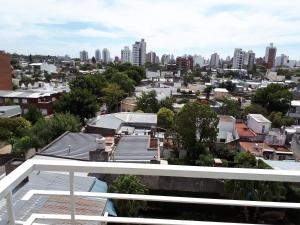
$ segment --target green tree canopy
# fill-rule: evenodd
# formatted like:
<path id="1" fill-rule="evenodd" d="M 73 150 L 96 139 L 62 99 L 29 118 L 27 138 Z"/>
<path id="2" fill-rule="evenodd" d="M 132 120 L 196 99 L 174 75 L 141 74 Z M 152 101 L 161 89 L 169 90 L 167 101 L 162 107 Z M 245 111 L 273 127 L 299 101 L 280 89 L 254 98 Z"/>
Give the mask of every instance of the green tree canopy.
<path id="1" fill-rule="evenodd" d="M 188 103 L 176 114 L 175 119 L 175 128 L 178 133 L 181 137 L 182 142 L 186 148 L 191 148 L 197 144 L 195 143 L 212 143 L 216 139 L 218 130 L 217 126 L 219 119 L 216 113 L 209 108 L 209 106 L 200 104 L 196 102 Z"/>
<path id="2" fill-rule="evenodd" d="M 35 106 L 31 105 L 28 109 L 28 112 L 24 114 L 24 118 L 29 121 L 33 124 L 37 122 L 39 119 L 43 117 L 42 114 L 39 109 Z"/>
<path id="3" fill-rule="evenodd" d="M 31 123 L 24 118 L 22 117 L 17 117 L 13 118 L 0 118 L 0 140 L 6 141 L 14 137 L 20 137 L 31 128 Z"/>
<path id="4" fill-rule="evenodd" d="M 160 108 L 159 113 L 158 111 L 157 116 L 158 122 L 157 122 L 159 127 L 166 128 L 166 129 L 169 128 L 173 127 L 174 121 L 174 117 L 175 115 L 173 111 L 167 108 L 163 107 L 164 108 Z"/>
<path id="5" fill-rule="evenodd" d="M 156 98 L 157 96 L 155 91 L 151 91 L 147 93 L 143 91 L 141 96 L 137 98 L 137 109 L 140 110 L 141 110 L 146 113 L 157 113 L 159 109 L 159 103 L 157 99 Z"/>
<path id="6" fill-rule="evenodd" d="M 288 111 L 290 102 L 292 99 L 292 94 L 287 88 L 282 86 L 278 84 L 271 84 L 264 88 L 258 89 L 252 99 L 252 103 L 259 104 L 268 110 L 269 114 L 270 113 L 274 111 L 278 112 L 282 112 L 284 114 Z"/>
<path id="7" fill-rule="evenodd" d="M 265 116 L 269 115 L 268 114 L 268 111 L 262 106 L 258 104 L 252 104 L 248 106 L 242 111 L 242 115 L 244 118 L 249 114 L 261 114 Z"/>
<path id="8" fill-rule="evenodd" d="M 142 195 L 147 193 L 148 191 L 146 187 L 141 183 L 138 177 L 131 175 L 122 175 L 124 176 L 120 176 L 116 179 L 114 181 L 109 187 L 109 192 L 114 193 L 135 194 L 140 194 Z M 135 217 L 139 214 L 138 213 L 141 208 L 145 207 L 146 203 L 142 201 L 126 200 L 122 200 L 116 199 L 114 200 L 113 200 L 116 206 L 119 216 L 124 216 Z"/>
<path id="9" fill-rule="evenodd" d="M 126 93 L 121 89 L 119 85 L 115 83 L 110 83 L 112 84 L 107 84 L 109 85 L 102 90 L 102 91 L 104 94 L 104 103 L 105 101 L 107 108 L 110 110 L 108 111 L 113 111 L 118 105 L 120 101 L 125 95 Z"/>
<path id="10" fill-rule="evenodd" d="M 228 99 L 230 98 L 224 98 L 222 106 L 220 108 L 220 113 L 221 115 L 225 115 L 232 116 L 236 118 L 240 118 L 241 116 L 241 103 L 239 101 Z"/>
<path id="11" fill-rule="evenodd" d="M 290 126 L 294 124 L 295 123 L 295 119 L 291 117 L 283 116 L 284 115 L 280 112 L 272 112 L 270 115 L 270 119 L 272 123 L 272 127 L 277 128 L 279 128 L 283 126 Z"/>
<path id="12" fill-rule="evenodd" d="M 131 79 L 130 79 L 126 73 L 119 72 L 112 74 L 110 81 L 113 83 L 115 83 L 119 85 L 121 89 L 123 89 L 126 94 L 130 95 L 134 92 L 135 88 L 135 82 Z"/>
<path id="13" fill-rule="evenodd" d="M 75 115 L 79 116 L 79 117 L 83 123 L 85 118 L 90 118 L 94 117 L 96 113 L 99 109 L 99 107 L 97 99 L 91 92 L 86 89 L 75 88 L 77 89 L 73 89 L 70 93 L 67 93 L 60 97 L 55 103 L 54 107 L 56 112 L 65 112 L 63 113 L 69 112 Z"/>

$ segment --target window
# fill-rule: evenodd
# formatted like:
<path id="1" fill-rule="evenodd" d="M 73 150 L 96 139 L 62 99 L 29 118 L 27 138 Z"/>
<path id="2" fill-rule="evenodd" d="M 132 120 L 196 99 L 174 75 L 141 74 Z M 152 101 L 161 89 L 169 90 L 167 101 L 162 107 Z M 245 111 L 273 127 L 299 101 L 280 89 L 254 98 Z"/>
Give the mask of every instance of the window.
<path id="1" fill-rule="evenodd" d="M 49 115 L 48 114 L 48 110 L 46 109 L 40 109 L 41 112 L 43 116 Z"/>
<path id="2" fill-rule="evenodd" d="M 19 99 L 18 98 L 14 98 L 13 101 L 15 103 L 19 103 Z"/>
<path id="3" fill-rule="evenodd" d="M 27 104 L 27 99 L 22 99 L 22 103 L 25 104 Z"/>

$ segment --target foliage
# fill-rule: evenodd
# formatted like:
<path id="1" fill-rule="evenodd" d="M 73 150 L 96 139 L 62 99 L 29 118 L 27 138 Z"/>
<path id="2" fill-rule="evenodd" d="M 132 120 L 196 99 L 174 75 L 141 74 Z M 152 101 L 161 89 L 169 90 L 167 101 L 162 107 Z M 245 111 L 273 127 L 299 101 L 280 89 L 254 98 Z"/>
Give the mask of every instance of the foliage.
<path id="1" fill-rule="evenodd" d="M 295 119 L 291 117 L 285 116 L 280 112 L 272 112 L 270 115 L 270 119 L 272 123 L 272 126 L 275 128 L 279 128 L 283 126 L 290 126 L 294 124 L 295 123 Z"/>
<path id="2" fill-rule="evenodd" d="M 146 66 L 144 67 L 150 71 L 154 71 L 155 72 L 159 70 L 160 70 L 160 65 L 156 63 L 146 62 L 144 66 Z"/>
<path id="3" fill-rule="evenodd" d="M 31 105 L 28 109 L 28 112 L 24 114 L 24 118 L 29 121 L 33 124 L 37 122 L 39 119 L 43 117 L 42 114 L 39 109 L 35 106 Z"/>
<path id="4" fill-rule="evenodd" d="M 268 114 L 268 111 L 262 106 L 258 104 L 252 104 L 248 106 L 243 110 L 242 115 L 245 119 L 248 114 L 261 114 L 265 116 L 269 115 Z"/>
<path id="5" fill-rule="evenodd" d="M 125 94 L 125 92 L 121 89 L 119 85 L 114 83 L 110 83 L 112 84 L 108 84 L 108 86 L 104 88 L 103 89 L 102 91 L 104 95 L 104 101 L 109 110 L 110 111 L 114 110 L 118 105 L 120 100 L 122 99 Z"/>
<path id="6" fill-rule="evenodd" d="M 185 86 L 188 86 L 189 83 L 193 83 L 194 81 L 194 76 L 190 73 L 183 76 L 183 82 Z"/>
<path id="7" fill-rule="evenodd" d="M 236 85 L 234 84 L 230 81 L 226 81 L 226 82 L 221 83 L 219 87 L 222 88 L 226 88 L 230 93 L 234 92 Z"/>
<path id="8" fill-rule="evenodd" d="M 200 154 L 198 159 L 197 159 L 195 164 L 198 166 L 213 166 L 213 160 L 214 158 L 212 154 Z"/>
<path id="9" fill-rule="evenodd" d="M 82 89 L 78 88 L 77 89 L 73 89 L 70 93 L 67 93 L 60 97 L 55 103 L 54 107 L 56 112 L 65 112 L 63 113 L 69 112 L 80 117 L 81 121 L 83 122 L 85 118 L 90 118 L 94 117 L 99 108 L 98 102 L 96 98 L 91 92 L 86 89 Z"/>
<path id="10" fill-rule="evenodd" d="M 282 86 L 278 84 L 271 84 L 266 87 L 267 88 L 258 89 L 252 99 L 252 103 L 260 104 L 263 107 L 267 109 L 269 113 L 274 112 L 272 111 L 281 112 L 284 114 L 288 111 L 290 102 L 292 99 L 292 94 L 287 88 Z"/>
<path id="11" fill-rule="evenodd" d="M 219 119 L 217 116 L 217 114 L 210 109 L 209 106 L 200 104 L 196 102 L 188 103 L 176 114 L 175 119 L 175 129 L 181 138 L 183 145 L 189 149 L 190 148 L 196 145 L 196 143 L 212 143 L 216 138 L 218 130 L 217 126 Z"/>
<path id="12" fill-rule="evenodd" d="M 241 116 L 241 103 L 239 101 L 228 99 L 230 98 L 224 98 L 223 101 L 223 103 L 220 109 L 220 111 L 221 115 L 225 115 L 232 116 L 236 118 L 240 118 Z"/>
<path id="13" fill-rule="evenodd" d="M 158 122 L 157 122 L 159 127 L 165 128 L 169 128 L 173 126 L 174 121 L 174 117 L 175 115 L 173 111 L 167 108 L 163 107 L 164 108 L 160 108 L 159 113 L 158 111 L 157 116 Z"/>
<path id="14" fill-rule="evenodd" d="M 146 113 L 157 113 L 159 109 L 159 103 L 157 99 L 156 98 L 157 96 L 155 91 L 151 91 L 147 93 L 143 91 L 141 96 L 137 98 L 137 109 L 140 110 L 141 110 Z"/>
<path id="15" fill-rule="evenodd" d="M 2 140 L 6 141 L 14 137 L 21 137 L 26 130 L 30 129 L 31 125 L 31 123 L 22 117 L 17 117 L 13 118 L 0 118 L 0 140 Z"/>
<path id="16" fill-rule="evenodd" d="M 29 136 L 25 136 L 18 139 L 13 139 L 11 142 L 12 146 L 13 146 L 12 150 L 12 154 L 16 157 L 20 157 L 25 158 L 25 154 L 32 146 L 31 138 Z"/>
<path id="17" fill-rule="evenodd" d="M 126 73 L 119 72 L 112 74 L 110 81 L 110 82 L 115 83 L 119 85 L 121 89 L 123 89 L 126 94 L 130 95 L 134 92 L 135 88 L 135 82 L 131 79 L 130 79 Z"/>
<path id="18" fill-rule="evenodd" d="M 106 88 L 107 82 L 103 75 L 99 74 L 92 74 L 90 75 L 81 75 L 77 76 L 74 80 L 70 82 L 70 86 L 71 90 L 77 89 L 78 88 L 83 89 L 87 89 L 92 92 L 92 94 L 96 95 L 97 96 L 102 96 L 102 91 L 105 86 Z"/>
<path id="19" fill-rule="evenodd" d="M 146 187 L 141 183 L 138 177 L 131 175 L 122 175 L 124 176 L 120 176 L 116 179 L 114 181 L 109 187 L 109 192 L 114 193 L 135 194 L 140 194 L 142 195 L 147 193 L 148 191 Z M 127 200 L 120 200 L 117 199 L 113 200 L 116 206 L 118 213 L 119 216 L 137 217 L 135 216 L 137 216 L 140 209 L 146 206 L 146 203 L 141 201 Z"/>
<path id="20" fill-rule="evenodd" d="M 208 86 L 204 89 L 204 93 L 206 93 L 206 98 L 208 101 L 210 97 L 210 93 L 212 92 L 212 86 Z"/>
<path id="21" fill-rule="evenodd" d="M 163 108 L 167 108 L 171 110 L 175 109 L 173 107 L 173 103 L 175 103 L 175 99 L 172 97 L 166 97 L 166 98 L 160 101 L 160 108 L 165 107 Z"/>

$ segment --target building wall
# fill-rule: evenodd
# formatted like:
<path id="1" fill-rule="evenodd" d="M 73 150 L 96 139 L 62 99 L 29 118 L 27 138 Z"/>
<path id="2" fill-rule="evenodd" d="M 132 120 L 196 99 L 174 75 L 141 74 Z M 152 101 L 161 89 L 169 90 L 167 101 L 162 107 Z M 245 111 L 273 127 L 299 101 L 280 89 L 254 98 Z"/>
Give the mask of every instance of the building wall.
<path id="1" fill-rule="evenodd" d="M 257 122 L 253 117 L 249 116 L 247 120 L 247 124 L 249 128 L 253 130 L 255 133 L 262 134 L 267 134 L 269 131 L 271 127 L 271 123 L 263 122 Z"/>
<path id="2" fill-rule="evenodd" d="M 10 55 L 3 52 L 0 52 L 0 90 L 11 90 L 13 89 L 12 78 L 12 74 L 11 63 L 11 59 Z"/>

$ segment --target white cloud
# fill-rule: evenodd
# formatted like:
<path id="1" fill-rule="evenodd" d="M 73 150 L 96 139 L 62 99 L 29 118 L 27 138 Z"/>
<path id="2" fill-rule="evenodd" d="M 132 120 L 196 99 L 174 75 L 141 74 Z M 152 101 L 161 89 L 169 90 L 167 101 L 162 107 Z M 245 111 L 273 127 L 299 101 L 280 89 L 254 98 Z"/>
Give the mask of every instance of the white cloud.
<path id="1" fill-rule="evenodd" d="M 46 0 L 42 1 L 34 0 L 0 0 L 0 41 L 5 49 L 7 40 L 13 38 L 17 41 L 23 37 L 35 35 L 39 38 L 49 37 L 60 40 L 61 33 L 48 30 L 44 27 L 35 26 L 38 24 L 61 24 L 75 22 L 81 22 L 98 24 L 106 28 L 102 30 L 88 26 L 67 34 L 84 38 L 89 48 L 94 48 L 88 41 L 88 37 L 98 38 L 101 44 L 101 38 L 118 40 L 118 44 L 111 46 L 104 46 L 111 48 L 113 54 L 120 54 L 116 46 L 130 45 L 133 43 L 124 43 L 123 38 L 128 37 L 135 39 L 145 38 L 149 49 L 162 53 L 176 53 L 180 54 L 188 50 L 192 54 L 191 49 L 202 49 L 206 52 L 218 51 L 225 54 L 225 49 L 237 47 L 254 48 L 258 46 L 264 46 L 273 41 L 277 46 L 295 46 L 300 44 L 300 35 L 297 30 L 300 25 L 299 11 L 300 1 L 294 0 L 279 1 L 269 0 L 208 0 L 117 0 L 113 1 L 107 0 Z M 292 48 L 282 50 L 294 57 L 300 58 Z M 73 49 L 70 47 L 65 50 L 77 53 L 76 44 L 72 42 Z M 222 7 L 227 10 L 222 12 Z M 68 38 L 63 41 L 68 42 Z M 82 45 L 82 41 L 77 42 Z M 261 53 L 265 50 L 261 49 Z"/>

